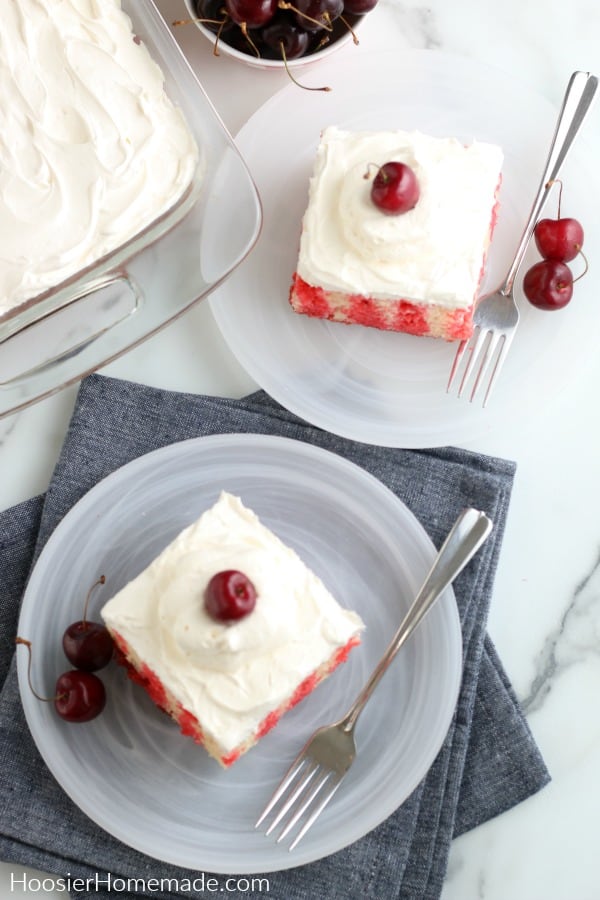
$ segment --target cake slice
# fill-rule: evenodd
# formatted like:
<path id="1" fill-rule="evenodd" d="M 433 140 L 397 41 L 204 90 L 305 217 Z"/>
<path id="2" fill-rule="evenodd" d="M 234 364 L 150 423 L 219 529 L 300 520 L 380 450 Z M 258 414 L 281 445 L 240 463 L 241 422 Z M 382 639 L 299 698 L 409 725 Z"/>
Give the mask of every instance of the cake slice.
<path id="1" fill-rule="evenodd" d="M 106 603 L 101 612 L 130 676 L 145 688 L 152 700 L 175 720 L 183 733 L 191 737 L 227 768 L 276 724 L 283 713 L 309 694 L 358 645 L 363 624 L 358 615 L 341 607 L 324 585 L 292 549 L 284 544 L 239 498 L 223 491 L 215 504 L 176 537 L 150 565 Z"/>
<path id="2" fill-rule="evenodd" d="M 331 126 L 322 133 L 310 182 L 308 204 L 303 219 L 298 261 L 290 292 L 290 302 L 295 312 L 349 324 L 358 324 L 415 335 L 438 337 L 451 341 L 468 338 L 473 330 L 472 316 L 496 218 L 503 154 L 498 146 L 478 141 L 465 145 L 456 139 L 431 137 L 415 131 L 349 132 Z M 397 214 L 387 214 L 371 200 L 371 187 L 380 167 L 392 161 L 404 163 L 415 174 L 420 193 L 413 208 Z"/>

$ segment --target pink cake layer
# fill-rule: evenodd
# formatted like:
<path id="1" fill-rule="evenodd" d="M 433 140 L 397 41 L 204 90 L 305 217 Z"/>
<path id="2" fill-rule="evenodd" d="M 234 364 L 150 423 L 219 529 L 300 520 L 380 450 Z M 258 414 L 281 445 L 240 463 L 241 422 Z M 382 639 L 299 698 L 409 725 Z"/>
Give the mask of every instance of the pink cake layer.
<path id="1" fill-rule="evenodd" d="M 116 645 L 118 662 L 125 667 L 128 675 L 133 681 L 142 687 L 157 706 L 177 722 L 183 735 L 191 737 L 195 742 L 203 746 L 224 767 L 230 766 L 275 726 L 283 714 L 292 708 L 309 694 L 330 674 L 342 663 L 346 661 L 351 649 L 360 643 L 360 636 L 354 636 L 327 661 L 299 684 L 289 698 L 277 708 L 268 713 L 259 725 L 253 735 L 233 750 L 226 750 L 218 744 L 218 740 L 211 739 L 204 733 L 202 724 L 195 715 L 183 707 L 146 662 L 139 660 L 122 636 L 113 631 L 112 635 Z"/>
<path id="2" fill-rule="evenodd" d="M 294 273 L 289 299 L 294 310 L 298 313 L 348 324 L 355 324 L 420 336 L 438 337 L 450 341 L 467 339 L 473 332 L 473 305 L 466 309 L 452 310 L 434 305 L 417 304 L 407 299 L 381 300 L 359 294 L 349 294 L 331 291 L 307 283 L 298 274 Z"/>

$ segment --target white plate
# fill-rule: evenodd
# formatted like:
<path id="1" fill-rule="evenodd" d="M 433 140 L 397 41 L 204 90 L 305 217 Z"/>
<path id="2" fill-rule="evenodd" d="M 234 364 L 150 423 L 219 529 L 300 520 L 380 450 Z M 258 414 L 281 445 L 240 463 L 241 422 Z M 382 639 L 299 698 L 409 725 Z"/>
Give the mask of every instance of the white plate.
<path id="1" fill-rule="evenodd" d="M 235 139 L 255 178 L 264 205 L 264 230 L 252 254 L 210 299 L 214 316 L 231 350 L 252 378 L 281 404 L 309 422 L 342 436 L 385 446 L 424 447 L 466 443 L 533 416 L 558 391 L 564 388 L 579 363 L 594 352 L 600 314 L 597 298 L 599 268 L 592 263 L 589 272 L 576 285 L 572 304 L 560 312 L 544 313 L 521 300 L 522 321 L 499 384 L 486 410 L 446 393 L 446 385 L 457 344 L 311 319 L 293 313 L 288 303 L 289 286 L 296 263 L 302 215 L 320 131 L 331 123 L 352 129 L 417 129 L 434 135 L 486 140 L 501 144 L 505 155 L 500 213 L 483 288 L 494 288 L 506 275 L 539 182 L 559 110 L 502 71 L 435 51 L 362 53 L 361 48 L 318 69 L 319 82 L 332 86 L 331 93 L 317 94 L 290 85 L 266 103 L 243 128 Z M 600 244 L 600 222 L 593 202 L 599 191 L 598 169 L 586 140 L 595 132 L 591 118 L 565 164 L 562 213 L 579 217 L 586 230 L 586 246 Z M 546 212 L 556 216 L 556 196 L 551 197 Z M 538 258 L 531 250 L 525 263 Z"/>
<path id="2" fill-rule="evenodd" d="M 57 718 L 52 705 L 37 701 L 27 686 L 25 653 L 18 656 L 21 697 L 31 732 L 45 761 L 62 787 L 91 819 L 124 842 L 153 857 L 188 868 L 227 873 L 273 871 L 309 862 L 338 850 L 371 830 L 405 800 L 429 769 L 446 735 L 456 702 L 462 669 L 461 633 L 454 595 L 448 590 L 395 662 L 362 717 L 357 731 L 359 756 L 342 790 L 294 855 L 253 829 L 253 824 L 286 768 L 313 729 L 343 712 L 370 674 L 429 567 L 435 550 L 423 529 L 396 496 L 364 470 L 328 452 L 297 441 L 257 435 L 224 435 L 191 440 L 148 454 L 117 471 L 91 490 L 58 525 L 35 566 L 24 599 L 18 633 L 33 642 L 33 675 L 39 691 L 52 692 L 57 675 L 68 667 L 61 651 L 61 633 L 71 621 L 80 618 L 86 589 L 103 573 L 108 582 L 93 595 L 93 616 L 108 598 L 147 564 L 175 535 L 215 501 L 221 488 L 239 495 L 281 538 L 295 548 L 344 604 L 359 611 L 368 626 L 361 646 L 353 651 L 347 663 L 290 713 L 251 751 L 226 772 L 177 728 L 115 664 L 101 671 L 108 692 L 108 706 L 98 719 L 83 725 L 70 725 Z"/>

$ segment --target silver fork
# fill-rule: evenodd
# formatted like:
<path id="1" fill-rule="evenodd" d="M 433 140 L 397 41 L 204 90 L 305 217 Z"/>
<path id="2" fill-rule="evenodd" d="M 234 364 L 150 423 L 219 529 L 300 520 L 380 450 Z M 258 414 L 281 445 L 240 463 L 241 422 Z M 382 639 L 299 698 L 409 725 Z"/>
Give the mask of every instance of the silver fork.
<path id="1" fill-rule="evenodd" d="M 458 392 L 460 398 L 473 374 L 474 379 L 469 400 L 473 402 L 488 372 L 490 376 L 482 405 L 485 407 L 504 363 L 519 322 L 519 311 L 514 299 L 513 290 L 514 280 L 522 262 L 541 210 L 590 107 L 598 84 L 598 79 L 589 73 L 577 71 L 571 76 L 563 101 L 540 184 L 512 264 L 502 285 L 479 300 L 474 313 L 474 330 L 472 338 L 460 342 L 451 370 L 447 388 L 449 392 L 464 356 L 466 362 Z M 476 362 L 479 368 L 475 373 Z"/>
<path id="2" fill-rule="evenodd" d="M 280 825 L 281 830 L 277 838 L 279 843 L 296 831 L 289 846 L 290 851 L 296 846 L 331 800 L 354 761 L 356 754 L 354 731 L 357 720 L 380 680 L 400 649 L 421 622 L 438 597 L 457 576 L 477 551 L 488 535 L 493 523 L 484 513 L 468 507 L 459 516 L 443 544 L 422 586 L 383 656 L 364 687 L 346 714 L 335 723 L 318 729 L 308 741 L 288 770 L 282 781 L 256 823 L 257 829 L 272 813 L 273 817 L 265 832 L 268 836 Z"/>

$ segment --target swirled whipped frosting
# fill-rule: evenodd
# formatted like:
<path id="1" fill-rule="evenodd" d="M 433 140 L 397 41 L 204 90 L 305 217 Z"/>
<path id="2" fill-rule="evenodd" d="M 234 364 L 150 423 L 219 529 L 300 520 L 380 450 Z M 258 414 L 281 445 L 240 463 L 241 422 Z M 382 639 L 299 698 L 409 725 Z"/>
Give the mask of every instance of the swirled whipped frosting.
<path id="1" fill-rule="evenodd" d="M 466 146 L 454 138 L 435 138 L 415 131 L 347 132 L 332 126 L 322 132 L 309 189 L 309 202 L 303 220 L 297 273 L 308 283 L 332 291 L 360 294 L 383 300 L 403 297 L 412 301 L 435 303 L 451 309 L 471 306 L 478 286 L 504 157 L 499 146 L 476 141 Z M 390 160 L 402 162 L 413 168 L 420 186 L 420 197 L 414 209 L 398 215 L 385 215 L 370 199 L 371 183 L 379 167 Z"/>
<path id="2" fill-rule="evenodd" d="M 139 575 L 106 603 L 101 612 L 107 627 L 122 636 L 140 660 L 146 662 L 176 699 L 199 720 L 202 729 L 227 749 L 235 748 L 254 732 L 266 715 L 289 698 L 297 686 L 365 627 L 357 614 L 341 607 L 322 582 L 290 547 L 286 546 L 239 498 L 223 491 L 215 504 L 185 530 Z M 204 609 L 204 592 L 209 580 L 217 572 L 229 569 L 241 570 L 253 583 L 257 593 L 256 607 L 248 616 L 227 625 L 213 620 Z"/>
<path id="3" fill-rule="evenodd" d="M 181 112 L 165 94 L 162 71 L 133 32 L 131 21 L 121 8 L 120 0 L 0 0 L 0 314 L 66 279 L 137 234 L 172 206 L 192 180 L 199 158 L 198 149 Z"/>

